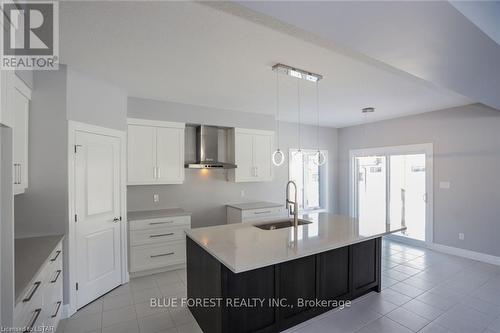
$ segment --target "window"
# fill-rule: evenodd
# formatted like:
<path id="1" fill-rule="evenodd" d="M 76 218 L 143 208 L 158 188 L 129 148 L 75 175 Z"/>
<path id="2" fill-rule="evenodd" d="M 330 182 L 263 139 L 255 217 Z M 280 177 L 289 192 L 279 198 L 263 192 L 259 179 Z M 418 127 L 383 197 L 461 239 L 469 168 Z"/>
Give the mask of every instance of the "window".
<path id="1" fill-rule="evenodd" d="M 289 179 L 296 182 L 298 189 L 298 195 L 299 209 L 305 211 L 324 209 L 327 209 L 326 204 L 327 168 L 328 162 L 319 167 L 315 161 L 317 157 L 317 150 L 302 150 L 302 154 L 298 153 L 298 149 L 290 149 L 289 156 Z M 322 151 L 325 155 L 327 158 L 327 151 Z"/>

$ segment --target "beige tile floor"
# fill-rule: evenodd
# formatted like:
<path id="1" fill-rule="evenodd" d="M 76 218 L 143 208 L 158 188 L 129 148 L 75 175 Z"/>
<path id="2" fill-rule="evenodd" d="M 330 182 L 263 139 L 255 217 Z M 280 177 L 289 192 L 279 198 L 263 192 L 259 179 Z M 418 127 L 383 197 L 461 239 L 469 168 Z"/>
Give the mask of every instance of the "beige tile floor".
<path id="1" fill-rule="evenodd" d="M 355 301 L 351 307 L 340 310 L 333 310 L 288 330 L 295 333 L 340 332 L 384 333 L 401 332 L 444 333 L 500 333 L 500 267 L 436 252 L 426 249 L 411 247 L 400 243 L 384 240 L 383 245 L 383 289 L 380 294 L 372 293 Z M 109 333 L 167 333 L 202 332 L 187 308 L 150 308 L 149 301 L 151 297 L 181 298 L 186 296 L 186 281 L 185 270 L 178 270 L 134 279 L 83 308 L 70 318 L 62 321 L 58 328 L 58 332 L 71 333 L 96 332 Z"/>

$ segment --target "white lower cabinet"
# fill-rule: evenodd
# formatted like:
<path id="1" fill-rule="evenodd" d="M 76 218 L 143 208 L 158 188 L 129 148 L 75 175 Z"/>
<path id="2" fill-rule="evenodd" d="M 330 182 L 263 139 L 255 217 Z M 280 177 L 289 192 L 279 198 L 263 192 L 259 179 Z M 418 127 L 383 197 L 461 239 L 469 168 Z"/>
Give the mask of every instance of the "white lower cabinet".
<path id="1" fill-rule="evenodd" d="M 263 208 L 243 210 L 228 206 L 227 206 L 226 210 L 227 216 L 227 224 L 242 223 L 252 223 L 271 220 L 286 217 L 287 211 L 284 206 L 280 206 Z"/>
<path id="2" fill-rule="evenodd" d="M 186 236 L 184 230 L 191 228 L 191 220 L 188 214 L 183 216 L 177 216 L 160 218 L 136 220 L 129 221 L 130 267 L 130 272 L 137 275 L 144 275 L 151 271 L 169 270 L 179 268 L 185 265 L 186 259 Z"/>
<path id="3" fill-rule="evenodd" d="M 16 305 L 14 311 L 14 327 L 18 328 L 22 328 L 21 332 L 30 329 L 34 331 L 51 331 L 55 331 L 60 319 L 63 306 L 63 279 L 62 256 L 62 244 L 60 241 L 56 248 L 54 249 L 49 258 L 43 265 L 39 273 L 31 281 L 27 290 Z"/>

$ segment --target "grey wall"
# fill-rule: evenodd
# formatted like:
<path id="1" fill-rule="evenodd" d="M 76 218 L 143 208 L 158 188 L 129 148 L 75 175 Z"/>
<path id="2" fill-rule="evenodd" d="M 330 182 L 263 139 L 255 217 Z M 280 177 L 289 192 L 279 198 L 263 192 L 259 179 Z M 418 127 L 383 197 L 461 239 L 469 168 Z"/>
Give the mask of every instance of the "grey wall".
<path id="1" fill-rule="evenodd" d="M 68 102 L 67 115 L 68 119 L 99 126 L 121 130 L 126 130 L 127 95 L 126 92 L 115 86 L 103 81 L 70 68 L 68 68 L 67 75 L 67 104 Z"/>
<path id="2" fill-rule="evenodd" d="M 286 161 L 282 166 L 275 168 L 274 180 L 270 182 L 244 183 L 234 183 L 226 181 L 226 170 L 211 170 L 204 172 L 199 170 L 185 169 L 185 182 L 180 185 L 128 186 L 128 207 L 130 211 L 175 207 L 180 207 L 192 212 L 192 227 L 199 227 L 226 223 L 225 204 L 239 202 L 255 200 L 261 200 L 284 203 L 286 181 L 288 181 L 288 165 Z M 132 117 L 209 124 L 223 126 L 234 126 L 259 129 L 274 129 L 274 120 L 272 116 L 248 114 L 233 111 L 219 110 L 212 110 L 202 107 L 141 99 L 129 98 L 128 116 Z M 320 148 L 328 150 L 329 158 L 329 204 L 329 211 L 336 211 L 336 205 L 335 186 L 336 182 L 335 165 L 337 149 L 337 129 L 321 128 L 320 136 L 321 140 Z M 282 123 L 281 130 L 281 149 L 286 151 L 290 148 L 297 148 L 297 124 Z M 302 148 L 316 149 L 316 127 L 310 126 L 302 126 L 303 140 Z M 158 204 L 153 203 L 153 196 L 156 192 L 161 197 Z M 241 197 L 241 190 L 245 191 L 245 196 Z"/>
<path id="3" fill-rule="evenodd" d="M 38 71 L 34 73 L 34 82 L 37 88 L 33 90 L 29 116 L 29 147 L 28 156 L 29 162 L 29 187 L 25 193 L 15 197 L 15 229 L 16 237 L 61 233 L 65 233 L 68 218 L 67 159 L 67 131 L 66 108 L 66 67 L 62 65 L 58 71 Z"/>
<path id="4" fill-rule="evenodd" d="M 220 126 L 253 128 L 257 129 L 270 130 L 274 130 L 274 117 L 269 115 L 238 112 L 230 110 L 217 109 L 208 107 L 155 100 L 130 97 L 128 99 L 128 117 L 189 123 L 194 124 L 205 124 L 209 125 L 215 122 Z"/>
<path id="5" fill-rule="evenodd" d="M 500 256 L 500 178 L 498 174 L 500 167 L 500 111 L 477 104 L 466 106 L 442 110 L 424 114 L 368 124 L 365 128 L 357 126 L 340 129 L 338 134 L 339 178 L 338 189 L 340 214 L 349 214 L 349 149 L 423 143 L 434 143 L 434 239 L 436 243 Z M 450 181 L 452 187 L 447 190 L 439 188 L 439 181 Z M 458 240 L 458 232 L 465 232 L 465 241 Z"/>

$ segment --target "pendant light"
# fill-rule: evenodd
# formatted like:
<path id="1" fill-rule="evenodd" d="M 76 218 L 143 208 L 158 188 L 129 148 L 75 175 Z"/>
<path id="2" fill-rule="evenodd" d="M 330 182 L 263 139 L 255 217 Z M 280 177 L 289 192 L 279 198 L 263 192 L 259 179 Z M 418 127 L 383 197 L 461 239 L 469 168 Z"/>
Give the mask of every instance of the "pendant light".
<path id="1" fill-rule="evenodd" d="M 279 111 L 280 107 L 279 100 L 279 74 L 277 70 L 275 71 L 276 75 L 276 118 L 277 140 L 277 148 L 272 155 L 272 161 L 275 166 L 280 166 L 284 163 L 285 157 L 284 153 L 281 151 L 280 146 L 280 120 Z"/>
<path id="2" fill-rule="evenodd" d="M 319 166 L 323 166 L 326 162 L 326 157 L 324 153 L 320 150 L 319 146 L 320 126 L 319 105 L 319 81 L 316 81 L 316 103 L 317 123 L 317 139 L 316 137 L 317 145 L 317 149 L 316 156 L 314 160 L 315 163 Z"/>

